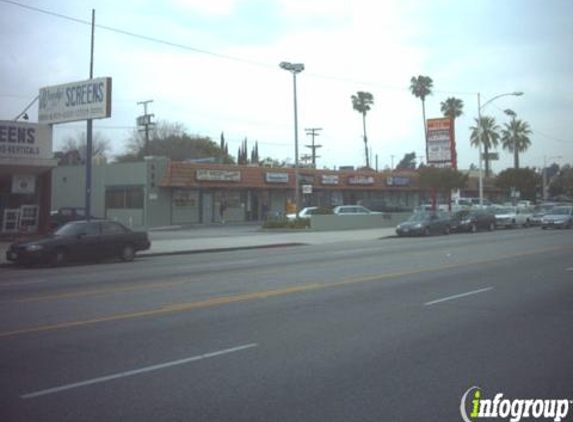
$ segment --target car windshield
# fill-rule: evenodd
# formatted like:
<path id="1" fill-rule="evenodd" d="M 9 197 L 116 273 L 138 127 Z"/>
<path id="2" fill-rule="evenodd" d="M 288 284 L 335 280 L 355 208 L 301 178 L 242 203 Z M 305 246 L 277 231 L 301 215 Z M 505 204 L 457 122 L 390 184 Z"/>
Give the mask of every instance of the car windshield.
<path id="1" fill-rule="evenodd" d="M 424 221 L 430 219 L 431 213 L 423 212 L 417 212 L 410 216 L 411 217 L 407 220 L 411 222 Z"/>
<path id="2" fill-rule="evenodd" d="M 54 232 L 54 235 L 59 236 L 77 236 L 78 234 L 85 233 L 86 229 L 86 223 L 82 222 L 76 222 L 70 223 L 64 225 Z"/>
<path id="3" fill-rule="evenodd" d="M 557 207 L 548 212 L 547 215 L 569 215 L 571 212 L 571 208 L 569 207 Z"/>

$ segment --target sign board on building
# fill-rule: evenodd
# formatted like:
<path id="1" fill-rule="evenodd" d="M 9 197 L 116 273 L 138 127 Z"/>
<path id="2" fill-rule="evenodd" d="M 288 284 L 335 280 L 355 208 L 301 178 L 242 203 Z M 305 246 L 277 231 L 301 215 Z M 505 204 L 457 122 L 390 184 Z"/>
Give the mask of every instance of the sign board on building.
<path id="1" fill-rule="evenodd" d="M 322 175 L 321 180 L 321 184 L 324 185 L 338 185 L 339 183 L 339 176 L 337 175 Z"/>
<path id="2" fill-rule="evenodd" d="M 24 123 L 9 121 L 0 121 L 0 163 L 5 164 L 15 164 L 19 162 L 26 161 L 26 165 L 46 165 L 44 161 L 53 159 L 52 142 L 52 128 L 48 125 L 42 125 L 31 123 Z"/>
<path id="3" fill-rule="evenodd" d="M 196 172 L 196 177 L 198 181 L 206 181 L 229 182 L 241 182 L 241 172 L 239 171 L 216 170 L 212 169 L 198 169 Z"/>
<path id="4" fill-rule="evenodd" d="M 65 84 L 41 88 L 39 94 L 38 122 L 42 123 L 51 124 L 85 120 L 107 118 L 111 116 L 111 104 L 112 82 L 111 76 L 102 78 L 92 79 Z"/>
<path id="5" fill-rule="evenodd" d="M 265 181 L 268 183 L 288 183 L 289 181 L 289 177 L 288 173 L 278 173 L 268 172 L 266 173 L 265 174 Z"/>
<path id="6" fill-rule="evenodd" d="M 435 119 L 427 119 L 427 161 L 429 165 L 438 165 L 441 167 L 453 167 L 453 120 L 450 118 L 439 118 Z"/>
<path id="7" fill-rule="evenodd" d="M 299 177 L 299 183 L 302 184 L 313 184 L 314 182 L 314 175 L 305 174 L 301 174 Z"/>
<path id="8" fill-rule="evenodd" d="M 302 185 L 302 193 L 305 194 L 312 194 L 313 190 L 313 186 L 312 185 L 304 184 L 306 185 Z"/>
<path id="9" fill-rule="evenodd" d="M 353 176 L 348 178 L 348 184 L 353 185 L 373 185 L 375 180 L 373 176 Z"/>
<path id="10" fill-rule="evenodd" d="M 404 176 L 391 176 L 386 178 L 386 184 L 387 186 L 398 187 L 402 187 L 409 186 L 411 182 L 411 181 L 410 177 Z"/>
<path id="11" fill-rule="evenodd" d="M 12 193 L 21 194 L 33 194 L 35 191 L 36 181 L 36 177 L 33 175 L 12 175 Z"/>

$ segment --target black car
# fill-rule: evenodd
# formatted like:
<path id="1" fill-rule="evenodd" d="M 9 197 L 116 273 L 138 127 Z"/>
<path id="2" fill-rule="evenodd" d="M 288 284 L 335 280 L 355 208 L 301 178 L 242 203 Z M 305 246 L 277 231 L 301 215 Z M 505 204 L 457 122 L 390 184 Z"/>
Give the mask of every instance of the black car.
<path id="1" fill-rule="evenodd" d="M 151 246 L 147 233 L 132 231 L 118 222 L 105 220 L 98 220 L 94 221 L 76 221 L 65 224 L 49 236 L 31 241 L 20 242 L 12 244 L 6 253 L 6 260 L 27 265 L 37 263 L 48 263 L 54 266 L 61 265 L 68 261 L 97 260 L 112 258 L 120 259 L 124 261 L 132 261 L 137 251 L 147 250 Z"/>
<path id="2" fill-rule="evenodd" d="M 432 234 L 450 234 L 451 220 L 449 214 L 441 211 L 435 212 L 418 211 L 411 216 L 408 220 L 400 224 L 396 228 L 396 232 L 398 236 L 417 236 L 422 235 L 426 236 Z"/>
<path id="3" fill-rule="evenodd" d="M 493 231 L 496 227 L 496 223 L 495 214 L 489 210 L 481 209 L 474 209 L 470 210 L 462 210 L 455 213 L 452 217 L 452 230 L 459 232 L 469 232 L 473 233 L 479 230 L 486 230 Z"/>

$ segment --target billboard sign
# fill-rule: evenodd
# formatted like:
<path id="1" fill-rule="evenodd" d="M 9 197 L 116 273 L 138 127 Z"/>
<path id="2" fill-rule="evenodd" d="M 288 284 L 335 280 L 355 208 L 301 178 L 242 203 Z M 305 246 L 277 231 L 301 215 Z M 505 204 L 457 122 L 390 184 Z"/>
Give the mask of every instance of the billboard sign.
<path id="1" fill-rule="evenodd" d="M 39 94 L 39 98 L 38 119 L 39 123 L 52 124 L 86 120 L 94 119 L 109 118 L 111 115 L 111 103 L 112 81 L 111 77 L 100 78 L 87 80 L 65 84 L 41 88 Z"/>
<path id="2" fill-rule="evenodd" d="M 454 137 L 453 120 L 450 118 L 427 119 L 427 161 L 429 165 L 441 167 L 455 167 L 454 159 Z"/>
<path id="3" fill-rule="evenodd" d="M 28 123 L 9 121 L 0 121 L 0 163 L 12 164 L 25 161 L 30 165 L 45 165 L 45 160 L 53 160 L 52 141 L 52 128 L 48 125 L 43 125 L 32 123 Z"/>
<path id="4" fill-rule="evenodd" d="M 197 169 L 196 172 L 196 179 L 199 181 L 204 181 L 227 182 L 241 182 L 241 171 L 227 171 L 223 170 L 203 169 Z"/>

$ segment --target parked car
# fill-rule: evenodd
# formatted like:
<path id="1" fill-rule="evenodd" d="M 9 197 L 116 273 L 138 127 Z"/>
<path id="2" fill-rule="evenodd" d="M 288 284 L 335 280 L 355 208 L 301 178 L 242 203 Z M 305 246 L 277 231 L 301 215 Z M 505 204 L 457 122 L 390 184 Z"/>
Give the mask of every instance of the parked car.
<path id="1" fill-rule="evenodd" d="M 400 224 L 396 228 L 396 232 L 398 236 L 418 236 L 422 235 L 427 236 L 431 234 L 449 234 L 451 226 L 451 219 L 448 213 L 442 212 L 431 212 L 417 211 L 408 220 Z"/>
<path id="2" fill-rule="evenodd" d="M 542 219 L 541 224 L 541 229 L 554 228 L 565 228 L 569 229 L 573 227 L 573 206 L 557 206 L 545 214 Z"/>
<path id="3" fill-rule="evenodd" d="M 473 233 L 479 230 L 486 230 L 493 231 L 496 226 L 496 218 L 494 213 L 485 209 L 473 209 L 469 210 L 464 210 L 456 212 L 452 217 L 451 227 L 452 231 L 463 232 L 469 232 Z"/>
<path id="4" fill-rule="evenodd" d="M 539 226 L 541 225 L 542 217 L 556 206 L 554 203 L 544 203 L 537 205 L 533 208 L 532 212 L 531 225 Z"/>
<path id="5" fill-rule="evenodd" d="M 338 206 L 333 209 L 333 213 L 337 215 L 368 215 L 383 214 L 380 212 L 372 211 L 363 206 L 359 205 L 341 205 L 343 206 Z"/>
<path id="6" fill-rule="evenodd" d="M 305 219 L 310 219 L 310 215 L 314 214 L 315 213 L 319 210 L 319 207 L 305 207 L 300 212 L 299 211 L 298 218 Z M 286 214 L 286 218 L 291 221 L 295 220 L 297 218 L 297 214 L 295 213 L 288 213 L 290 214 Z"/>
<path id="7" fill-rule="evenodd" d="M 66 223 L 73 221 L 82 220 L 86 219 L 85 208 L 81 207 L 63 207 L 56 210 L 50 212 L 49 222 L 49 226 L 50 230 L 54 230 Z"/>
<path id="8" fill-rule="evenodd" d="M 93 221 L 76 221 L 68 223 L 62 226 L 51 235 L 43 238 L 15 243 L 10 246 L 6 253 L 6 260 L 20 264 L 48 263 L 54 266 L 62 265 L 68 261 L 95 260 L 110 258 L 116 258 L 126 261 L 132 261 L 138 251 L 149 249 L 151 244 L 147 233 L 132 231 L 118 222 L 106 220 L 97 220 Z"/>
<path id="9" fill-rule="evenodd" d="M 531 224 L 532 214 L 530 210 L 525 208 L 511 207 L 501 207 L 494 210 L 496 221 L 496 226 L 499 227 L 514 228 L 522 226 L 523 227 L 527 227 Z"/>

